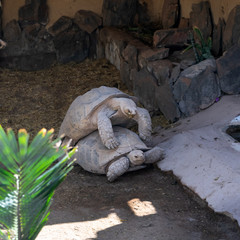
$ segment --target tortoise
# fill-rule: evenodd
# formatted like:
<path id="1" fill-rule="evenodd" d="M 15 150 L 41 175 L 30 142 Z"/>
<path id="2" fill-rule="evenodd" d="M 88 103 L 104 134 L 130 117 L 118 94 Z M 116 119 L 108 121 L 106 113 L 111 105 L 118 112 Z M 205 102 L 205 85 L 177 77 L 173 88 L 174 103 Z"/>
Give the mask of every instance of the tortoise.
<path id="1" fill-rule="evenodd" d="M 102 143 L 109 149 L 115 149 L 119 144 L 113 133 L 112 125 L 116 125 L 129 128 L 138 122 L 138 128 L 139 136 L 144 140 L 148 140 L 151 135 L 152 128 L 151 123 L 151 119 L 149 113 L 146 109 L 138 107 L 136 106 L 137 98 L 124 93 L 116 88 L 102 86 L 98 88 L 94 88 L 83 95 L 78 96 L 71 104 L 60 127 L 59 136 L 64 134 L 65 138 L 62 144 L 70 139 L 72 140 L 71 145 L 73 145 L 80 139 L 86 136 L 92 132 L 98 129 Z"/>
<path id="2" fill-rule="evenodd" d="M 146 164 L 151 164 L 156 162 L 160 160 L 164 157 L 164 151 L 160 147 L 156 146 L 152 148 L 147 147 L 143 141 L 139 137 L 136 133 L 126 128 L 115 126 L 113 128 L 116 139 L 119 141 L 120 145 L 115 149 L 110 150 L 105 147 L 102 142 L 99 134 L 97 130 L 85 137 L 78 141 L 76 145 L 77 151 L 73 156 L 75 159 L 76 163 L 80 165 L 86 171 L 98 174 L 106 174 L 108 180 L 111 182 L 126 172 L 130 171 L 134 171 L 143 168 L 147 166 Z"/>

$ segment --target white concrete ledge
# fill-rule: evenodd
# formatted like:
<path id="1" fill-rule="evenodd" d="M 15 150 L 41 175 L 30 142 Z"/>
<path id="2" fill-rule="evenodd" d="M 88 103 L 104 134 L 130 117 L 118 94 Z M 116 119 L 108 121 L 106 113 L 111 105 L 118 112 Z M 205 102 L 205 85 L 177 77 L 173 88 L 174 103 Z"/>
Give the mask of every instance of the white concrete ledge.
<path id="1" fill-rule="evenodd" d="M 193 191 L 208 203 L 209 207 L 217 212 L 225 214 L 237 220 L 240 226 L 240 152 L 237 150 L 240 149 L 240 143 L 238 143 L 231 137 L 224 132 L 230 123 L 240 112 L 240 96 L 225 96 L 216 104 L 192 117 L 183 120 L 180 125 L 174 128 L 162 131 L 154 138 L 155 144 L 161 142 L 157 144 L 166 150 L 166 158 L 157 165 L 162 171 L 171 171 L 179 178 L 182 183 Z"/>

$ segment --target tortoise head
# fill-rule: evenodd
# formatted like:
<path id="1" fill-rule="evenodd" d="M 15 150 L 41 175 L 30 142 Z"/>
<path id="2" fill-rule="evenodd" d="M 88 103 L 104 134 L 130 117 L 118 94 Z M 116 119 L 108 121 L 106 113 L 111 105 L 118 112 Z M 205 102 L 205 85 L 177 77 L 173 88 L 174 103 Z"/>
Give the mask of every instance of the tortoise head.
<path id="1" fill-rule="evenodd" d="M 130 99 L 126 98 L 122 98 L 121 101 L 120 107 L 122 112 L 125 116 L 129 118 L 133 118 L 136 115 L 137 111 L 137 107 L 135 103 L 135 102 Z"/>
<path id="2" fill-rule="evenodd" d="M 130 152 L 127 156 L 132 164 L 135 165 L 139 165 L 143 164 L 145 160 L 143 151 L 139 150 L 134 150 Z"/>

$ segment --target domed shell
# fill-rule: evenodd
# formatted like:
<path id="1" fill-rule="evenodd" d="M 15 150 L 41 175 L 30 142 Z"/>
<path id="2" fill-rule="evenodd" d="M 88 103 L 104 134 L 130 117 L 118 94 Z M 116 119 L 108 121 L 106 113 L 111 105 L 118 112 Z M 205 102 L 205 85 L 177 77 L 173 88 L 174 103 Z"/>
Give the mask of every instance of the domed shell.
<path id="1" fill-rule="evenodd" d="M 109 163 L 121 157 L 126 155 L 133 150 L 139 150 L 146 151 L 150 149 L 143 143 L 137 134 L 133 132 L 128 129 L 119 127 L 113 127 L 115 136 L 121 144 L 116 149 L 110 150 L 106 148 L 103 144 L 97 131 L 94 132 L 82 139 L 77 142 L 76 146 L 78 147 L 78 151 L 74 154 L 73 158 L 76 158 L 76 163 L 78 163 L 81 167 L 87 171 L 100 174 L 106 174 L 106 168 Z"/>
<path id="2" fill-rule="evenodd" d="M 129 98 L 136 102 L 137 102 L 137 98 L 128 95 L 116 88 L 101 86 L 101 87 L 92 89 L 84 94 L 79 96 L 73 101 L 68 110 L 60 128 L 59 135 L 67 133 L 73 140 L 77 141 L 81 138 L 93 131 L 90 129 L 91 115 L 99 106 L 103 104 L 107 101 L 112 98 L 119 97 Z M 83 136 L 79 136 L 79 132 L 80 130 Z"/>

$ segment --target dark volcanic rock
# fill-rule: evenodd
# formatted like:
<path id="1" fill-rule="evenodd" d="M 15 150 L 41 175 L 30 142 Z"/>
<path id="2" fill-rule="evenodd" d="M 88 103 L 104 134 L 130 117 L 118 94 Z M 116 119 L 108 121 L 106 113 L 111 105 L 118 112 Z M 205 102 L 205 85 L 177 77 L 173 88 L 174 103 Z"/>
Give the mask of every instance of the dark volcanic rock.
<path id="1" fill-rule="evenodd" d="M 224 50 L 226 50 L 228 49 L 239 42 L 240 38 L 240 5 L 238 5 L 234 8 L 233 8 L 231 12 L 230 12 L 227 20 L 225 29 L 223 35 L 223 44 Z"/>
<path id="2" fill-rule="evenodd" d="M 11 20 L 13 21 L 8 22 L 5 27 L 4 30 L 4 37 L 7 42 L 16 41 L 20 39 L 21 37 L 21 29 L 17 21 L 15 20 Z"/>
<path id="3" fill-rule="evenodd" d="M 184 116 L 189 116 L 193 115 L 198 112 L 202 109 L 204 109 L 208 107 L 215 102 L 216 98 L 220 97 L 221 91 L 220 92 L 219 82 L 216 73 L 216 64 L 214 59 L 208 59 L 203 61 L 184 70 L 180 75 L 173 87 L 173 91 L 174 97 L 179 106 L 179 110 L 180 109 Z"/>
<path id="4" fill-rule="evenodd" d="M 66 31 L 70 28 L 72 27 L 73 22 L 71 18 L 69 17 L 63 16 L 59 18 L 48 30 L 51 35 L 55 36 L 62 32 Z"/>
<path id="5" fill-rule="evenodd" d="M 103 26 L 128 26 L 133 24 L 135 15 L 136 14 L 137 4 L 137 0 L 120 0 L 116 1 L 108 0 L 104 0 L 103 3 L 102 10 L 103 22 Z"/>
<path id="6" fill-rule="evenodd" d="M 62 63 L 66 63 L 72 61 L 78 62 L 82 61 L 86 58 L 88 57 L 90 43 L 89 36 L 86 32 L 81 30 L 77 26 L 73 25 L 68 31 L 64 31 L 55 36 L 53 40 L 57 55 L 57 60 Z"/>
<path id="7" fill-rule="evenodd" d="M 225 23 L 224 19 L 220 18 L 217 25 L 215 27 L 214 25 L 213 37 L 212 42 L 213 40 L 212 47 L 212 51 L 215 56 L 219 56 L 222 55 L 223 49 L 223 34 L 225 27 Z"/>
<path id="8" fill-rule="evenodd" d="M 239 94 L 240 92 L 240 46 L 234 46 L 228 50 L 225 55 L 216 60 L 217 66 L 217 71 L 219 78 L 221 89 L 224 92 L 228 94 Z"/>
<path id="9" fill-rule="evenodd" d="M 208 1 L 204 1 L 196 4 L 192 4 L 192 11 L 190 14 L 190 26 L 197 26 L 201 31 L 203 35 L 204 39 L 208 39 L 207 38 L 212 36 L 213 28 L 213 23 L 211 11 L 210 4 Z"/>
<path id="10" fill-rule="evenodd" d="M 95 13 L 91 11 L 81 10 L 77 12 L 74 17 L 74 21 L 78 26 L 81 30 L 85 31 L 90 34 L 94 31 L 99 27 L 102 25 L 102 18 Z"/>
<path id="11" fill-rule="evenodd" d="M 189 29 L 168 29 L 166 30 L 158 30 L 154 32 L 153 41 L 154 48 L 155 47 L 164 47 L 175 48 L 173 47 L 180 48 L 178 47 L 182 48 L 185 46 L 189 39 Z"/>
<path id="12" fill-rule="evenodd" d="M 144 68 L 137 72 L 136 70 L 132 71 L 133 86 L 133 90 L 134 94 L 138 97 L 140 101 L 144 106 L 146 108 L 151 112 L 157 112 L 161 111 L 167 119 L 173 122 L 180 117 L 180 113 L 177 105 L 174 100 L 172 92 L 171 82 L 169 74 L 170 69 L 169 68 L 171 63 L 167 63 L 161 68 L 157 65 L 161 64 L 158 60 L 155 65 L 149 66 L 156 77 L 146 69 Z M 164 65 L 164 60 L 162 60 L 162 64 Z"/>
<path id="13" fill-rule="evenodd" d="M 47 0 L 31 0 L 31 2 L 23 6 L 19 9 L 19 21 L 21 26 L 23 27 L 26 25 L 32 24 L 35 23 L 39 23 L 43 25 L 47 25 L 48 21 L 48 11 Z"/>
<path id="14" fill-rule="evenodd" d="M 180 10 L 179 0 L 165 0 L 163 5 L 162 16 L 162 25 L 164 29 L 172 28 L 177 26 L 179 22 L 179 18 Z"/>

